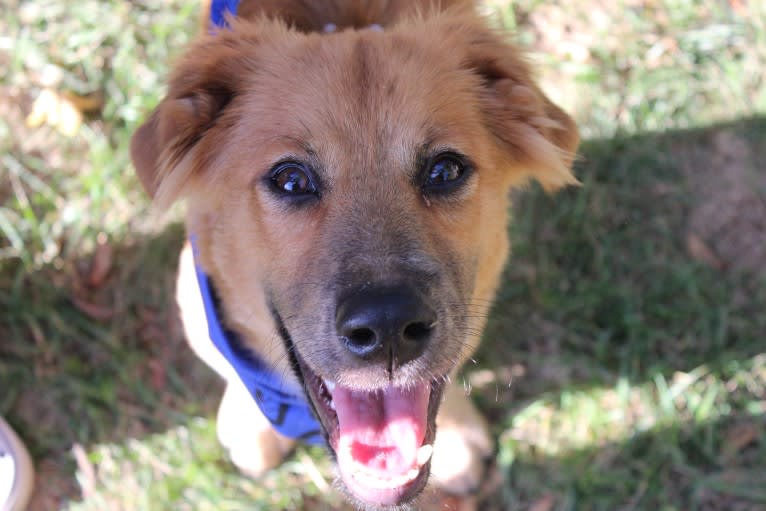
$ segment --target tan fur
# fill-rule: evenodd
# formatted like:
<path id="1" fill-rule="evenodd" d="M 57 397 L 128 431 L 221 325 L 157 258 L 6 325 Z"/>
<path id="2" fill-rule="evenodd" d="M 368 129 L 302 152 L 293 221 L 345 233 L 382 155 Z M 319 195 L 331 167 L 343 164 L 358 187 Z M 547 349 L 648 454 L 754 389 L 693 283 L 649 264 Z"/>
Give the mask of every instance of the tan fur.
<path id="1" fill-rule="evenodd" d="M 230 29 L 201 36 L 178 62 L 170 78 L 168 95 L 133 138 L 131 153 L 142 184 L 162 207 L 183 196 L 188 204 L 187 227 L 197 238 L 201 266 L 212 277 L 224 305 L 226 325 L 238 332 L 251 348 L 298 387 L 268 306 L 285 311 L 284 320 L 301 355 L 319 375 L 351 386 L 365 387 L 384 377 L 381 369 L 358 367 L 343 361 L 329 340 L 335 339 L 332 306 L 322 284 L 361 274 L 371 281 L 383 281 L 402 267 L 456 269 L 432 293 L 455 308 L 442 310 L 443 341 L 425 353 L 414 369 L 394 375 L 399 384 L 426 374 L 452 374 L 476 347 L 509 250 L 507 234 L 508 190 L 533 178 L 552 190 L 577 181 L 569 171 L 578 143 L 577 128 L 567 115 L 547 99 L 534 82 L 526 60 L 463 1 L 444 1 L 432 9 L 432 1 L 244 1 Z M 293 443 L 274 436 L 253 406 L 242 416 L 229 412 L 245 399 L 225 362 L 209 344 L 188 250 L 182 256 L 178 296 L 191 346 L 230 383 L 218 419 L 223 441 L 238 464 L 254 474 L 276 465 Z M 483 458 L 492 450 L 485 423 L 459 389 L 448 387 L 439 417 L 433 472 L 436 481 L 458 492 L 468 492 L 478 485 Z M 455 198 L 427 200 L 411 184 L 416 153 L 425 145 L 455 149 L 470 157 L 477 171 Z M 263 184 L 266 172 L 285 155 L 319 159 L 327 191 L 315 207 L 289 211 Z M 250 424 L 260 441 L 247 443 L 241 424 Z M 338 25 L 338 33 L 319 34 L 327 22 Z M 374 22 L 384 25 L 384 32 L 363 29 Z M 438 445 L 456 445 L 449 453 Z"/>

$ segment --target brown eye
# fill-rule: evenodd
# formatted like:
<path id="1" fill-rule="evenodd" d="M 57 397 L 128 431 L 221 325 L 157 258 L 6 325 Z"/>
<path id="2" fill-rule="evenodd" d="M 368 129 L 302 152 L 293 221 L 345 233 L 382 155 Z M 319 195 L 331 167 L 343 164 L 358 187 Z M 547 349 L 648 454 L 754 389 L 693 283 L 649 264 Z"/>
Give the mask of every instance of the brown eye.
<path id="1" fill-rule="evenodd" d="M 455 155 L 451 154 L 442 154 L 432 159 L 427 170 L 428 171 L 424 185 L 425 189 L 436 192 L 440 191 L 444 191 L 461 182 L 467 171 L 465 163 Z"/>
<path id="2" fill-rule="evenodd" d="M 300 195 L 315 194 L 317 190 L 312 179 L 310 171 L 303 164 L 295 162 L 287 162 L 278 165 L 272 172 L 271 177 L 271 181 L 276 190 L 282 193 L 290 195 Z"/>

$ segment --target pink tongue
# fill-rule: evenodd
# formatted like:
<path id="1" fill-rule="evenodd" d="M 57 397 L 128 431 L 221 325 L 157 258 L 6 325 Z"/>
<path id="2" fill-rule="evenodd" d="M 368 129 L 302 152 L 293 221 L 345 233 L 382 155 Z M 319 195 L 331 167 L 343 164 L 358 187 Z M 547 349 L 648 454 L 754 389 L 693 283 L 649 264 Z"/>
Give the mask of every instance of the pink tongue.
<path id="1" fill-rule="evenodd" d="M 354 391 L 337 385 L 332 393 L 339 424 L 338 461 L 342 471 L 349 473 L 361 468 L 365 471 L 383 478 L 390 478 L 404 474 L 416 466 L 417 451 L 422 444 L 425 435 L 430 386 L 423 384 L 416 387 L 398 388 L 392 386 L 373 392 Z"/>

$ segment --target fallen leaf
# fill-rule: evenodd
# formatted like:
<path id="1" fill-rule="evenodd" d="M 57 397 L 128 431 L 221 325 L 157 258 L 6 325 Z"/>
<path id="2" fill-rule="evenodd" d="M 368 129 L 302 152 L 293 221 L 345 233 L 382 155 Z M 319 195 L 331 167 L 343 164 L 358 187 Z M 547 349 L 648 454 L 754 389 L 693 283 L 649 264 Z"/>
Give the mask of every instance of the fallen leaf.
<path id="1" fill-rule="evenodd" d="M 97 287 L 101 286 L 111 270 L 113 261 L 113 251 L 111 246 L 105 236 L 100 236 L 93 255 L 89 272 L 86 281 L 89 287 Z"/>
<path id="2" fill-rule="evenodd" d="M 551 511 L 555 504 L 555 500 L 554 496 L 549 494 L 544 496 L 536 501 L 529 507 L 528 511 Z"/>
<path id="3" fill-rule="evenodd" d="M 158 360 L 153 358 L 149 361 L 148 365 L 150 372 L 150 381 L 153 389 L 158 392 L 162 392 L 166 387 L 166 373 L 164 364 Z"/>
<path id="4" fill-rule="evenodd" d="M 730 459 L 746 447 L 755 442 L 759 439 L 762 430 L 753 422 L 748 421 L 735 423 L 727 429 L 723 442 L 722 451 L 725 458 Z"/>
<path id="5" fill-rule="evenodd" d="M 102 92 L 98 91 L 87 95 L 78 95 L 71 93 L 64 93 L 63 97 L 73 105 L 81 112 L 90 114 L 91 113 L 99 112 L 104 107 L 104 96 Z"/>
<path id="6" fill-rule="evenodd" d="M 150 346 L 161 342 L 167 338 L 167 332 L 155 324 L 148 323 L 141 326 L 138 329 L 140 339 L 145 345 Z"/>
<path id="7" fill-rule="evenodd" d="M 476 496 L 460 496 L 449 493 L 442 489 L 434 489 L 420 496 L 418 509 L 422 511 L 476 511 L 479 509 L 478 504 L 478 500 Z"/>
<path id="8" fill-rule="evenodd" d="M 721 271 L 725 267 L 724 263 L 704 241 L 701 237 L 694 233 L 689 233 L 686 240 L 687 250 L 694 261 L 700 262 Z"/>
<path id="9" fill-rule="evenodd" d="M 72 297 L 72 301 L 77 308 L 82 312 L 93 319 L 100 321 L 106 321 L 110 319 L 114 316 L 114 310 L 111 308 L 106 306 L 90 303 L 77 297 Z"/>
<path id="10" fill-rule="evenodd" d="M 747 15 L 747 4 L 746 0 L 729 0 L 729 4 L 733 11 L 739 15 Z"/>
<path id="11" fill-rule="evenodd" d="M 79 471 L 79 477 L 77 478 L 81 486 L 83 497 L 87 498 L 91 496 L 95 493 L 97 481 L 95 468 L 88 458 L 88 456 L 83 446 L 76 442 L 72 447 L 72 453 Z"/>
<path id="12" fill-rule="evenodd" d="M 469 496 L 465 496 L 461 497 L 453 495 L 445 495 L 442 500 L 441 503 L 440 511 L 475 511 L 478 509 L 476 499 Z"/>
<path id="13" fill-rule="evenodd" d="M 50 88 L 44 88 L 33 104 L 32 110 L 26 119 L 26 125 L 31 128 L 35 128 L 45 124 L 53 127 L 66 136 L 72 137 L 77 134 L 83 121 L 83 114 L 100 110 L 103 105 L 103 94 L 97 93 L 84 96 L 80 96 L 70 93 L 60 93 Z"/>

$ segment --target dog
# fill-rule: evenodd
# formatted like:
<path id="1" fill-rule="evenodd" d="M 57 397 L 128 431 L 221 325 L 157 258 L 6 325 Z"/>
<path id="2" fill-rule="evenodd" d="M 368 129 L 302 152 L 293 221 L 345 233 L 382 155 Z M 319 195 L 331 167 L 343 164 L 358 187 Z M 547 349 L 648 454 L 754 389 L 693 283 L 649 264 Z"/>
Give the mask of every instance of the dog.
<path id="1" fill-rule="evenodd" d="M 476 490 L 494 446 L 486 424 L 462 389 L 449 380 L 476 348 L 509 251 L 508 233 L 509 190 L 536 179 L 547 191 L 578 183 L 570 169 L 580 140 L 574 121 L 539 90 L 524 54 L 487 23 L 468 0 L 396 0 L 213 0 L 207 11 L 207 29 L 178 60 L 169 78 L 167 95 L 133 136 L 130 153 L 142 185 L 161 209 L 183 198 L 190 242 L 181 255 L 177 291 L 184 328 L 192 349 L 227 382 L 217 417 L 218 435 L 237 467 L 256 476 L 278 465 L 299 440 L 324 444 L 337 462 L 340 486 L 361 508 L 390 509 L 413 501 L 429 480 L 450 492 L 462 495 Z"/>

